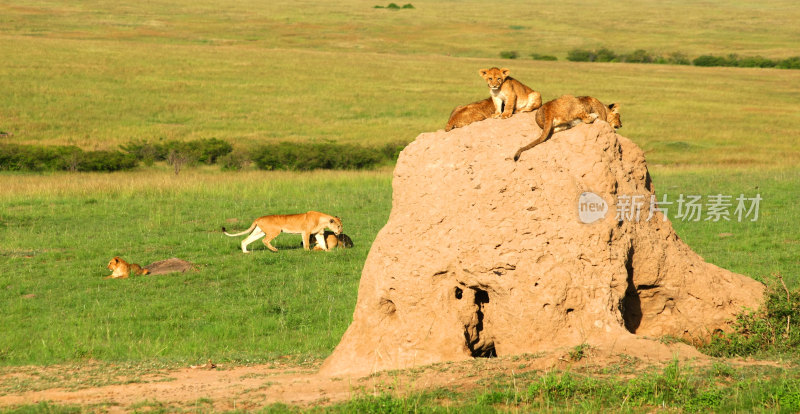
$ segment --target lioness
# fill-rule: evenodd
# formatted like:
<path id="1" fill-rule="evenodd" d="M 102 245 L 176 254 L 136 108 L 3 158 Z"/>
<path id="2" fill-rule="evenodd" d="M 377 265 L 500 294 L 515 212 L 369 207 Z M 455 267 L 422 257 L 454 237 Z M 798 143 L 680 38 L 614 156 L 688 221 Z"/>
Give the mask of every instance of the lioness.
<path id="1" fill-rule="evenodd" d="M 352 248 L 354 244 L 351 238 L 345 234 L 341 233 L 337 235 L 329 231 L 325 231 L 323 236 L 328 250 L 331 250 L 338 246 L 342 248 Z M 310 237 L 309 240 L 309 245 L 314 251 L 323 250 L 321 246 L 317 245 L 316 237 Z"/>
<path id="2" fill-rule="evenodd" d="M 532 148 L 548 139 L 551 133 L 562 131 L 582 123 L 591 123 L 599 117 L 606 120 L 615 128 L 621 127 L 621 123 L 618 104 L 610 104 L 607 109 L 598 99 L 586 96 L 578 98 L 571 95 L 564 95 L 542 105 L 535 116 L 535 121 L 542 130 L 540 137 L 518 150 L 514 156 L 514 161 L 518 160 L 522 152 Z"/>
<path id="3" fill-rule="evenodd" d="M 115 257 L 109 261 L 107 268 L 112 271 L 112 274 L 104 278 L 106 279 L 111 278 L 128 278 L 132 272 L 138 275 L 145 275 L 149 273 L 149 269 L 143 269 L 139 264 L 130 264 L 119 257 Z"/>
<path id="4" fill-rule="evenodd" d="M 491 97 L 486 99 L 454 108 L 446 125 L 445 131 L 449 131 L 455 128 L 463 127 L 472 123 L 487 119 L 495 113 L 495 105 Z"/>
<path id="5" fill-rule="evenodd" d="M 309 251 L 309 237 L 314 235 L 319 246 L 324 250 L 328 250 L 323 235 L 324 228 L 330 228 L 336 236 L 342 232 L 342 223 L 340 218 L 314 211 L 310 211 L 306 213 L 287 215 L 273 215 L 263 216 L 255 220 L 248 229 L 236 234 L 229 234 L 223 226 L 222 230 L 224 234 L 231 237 L 241 236 L 249 232 L 253 232 L 241 242 L 242 252 L 249 253 L 246 246 L 260 238 L 265 237 L 263 241 L 267 248 L 274 252 L 279 251 L 270 242 L 282 232 L 302 235 L 304 249 Z"/>
<path id="6" fill-rule="evenodd" d="M 500 117 L 504 119 L 511 116 L 516 112 L 530 112 L 542 106 L 541 93 L 535 91 L 513 78 L 509 76 L 510 70 L 505 68 L 499 69 L 494 67 L 490 69 L 481 69 L 479 72 L 486 82 L 490 90 L 491 97 L 495 105 L 494 118 Z"/>

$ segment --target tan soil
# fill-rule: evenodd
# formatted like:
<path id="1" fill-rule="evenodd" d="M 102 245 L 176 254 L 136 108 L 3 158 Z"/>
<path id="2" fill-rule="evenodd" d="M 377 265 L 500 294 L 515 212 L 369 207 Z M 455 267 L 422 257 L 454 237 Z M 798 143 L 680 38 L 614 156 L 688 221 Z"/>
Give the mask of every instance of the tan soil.
<path id="1" fill-rule="evenodd" d="M 34 404 L 45 402 L 55 405 L 77 405 L 98 412 L 114 413 L 146 410 L 145 405 L 190 409 L 200 407 L 220 411 L 238 409 L 257 409 L 273 403 L 281 403 L 306 407 L 345 401 L 354 397 L 387 393 L 402 396 L 415 391 L 445 388 L 461 392 L 472 390 L 489 380 L 496 380 L 531 371 L 555 368 L 575 370 L 614 365 L 622 367 L 621 375 L 649 366 L 653 361 L 633 359 L 622 355 L 606 354 L 599 350 L 589 350 L 584 358 L 578 361 L 572 361 L 567 348 L 553 353 L 437 364 L 406 371 L 386 371 L 366 377 L 334 377 L 317 374 L 319 365 L 300 367 L 265 365 L 228 368 L 221 366 L 214 369 L 188 368 L 140 375 L 130 372 L 103 380 L 114 385 L 87 386 L 97 381 L 96 370 L 114 368 L 105 366 L 93 367 L 90 362 L 85 369 L 73 366 L 33 367 L 10 368 L 0 374 L 0 408 Z M 38 391 L 15 392 L 8 384 L 22 384 L 42 377 L 59 377 L 35 388 L 42 388 Z M 688 362 L 697 366 L 701 361 Z"/>
<path id="2" fill-rule="evenodd" d="M 7 368 L 0 372 L 0 409 L 41 403 L 62 406 L 77 405 L 87 411 L 112 413 L 145 412 L 149 409 L 165 408 L 170 412 L 201 409 L 205 411 L 256 410 L 277 402 L 306 408 L 346 401 L 356 397 L 386 394 L 405 396 L 417 391 L 447 389 L 458 392 L 480 392 L 494 382 L 512 382 L 514 377 L 533 371 L 540 373 L 549 369 L 604 376 L 611 374 L 623 378 L 631 378 L 650 368 L 661 370 L 660 357 L 642 360 L 623 354 L 609 353 L 599 349 L 587 349 L 584 357 L 576 361 L 570 354 L 571 349 L 563 348 L 548 354 L 525 355 L 435 364 L 403 371 L 385 371 L 361 378 L 327 376 L 318 374 L 319 363 L 311 366 L 267 365 L 228 368 L 221 365 L 215 369 L 191 368 L 154 372 L 137 375 L 136 368 L 125 367 L 127 373 L 104 379 L 112 385 L 89 386 L 97 381 L 97 370 L 115 370 L 115 366 L 86 364 L 85 368 L 72 366 L 28 367 Z M 51 382 L 32 387 L 40 391 L 14 391 L 13 384 L 29 383 L 42 377 L 50 378 Z M 731 365 L 755 365 L 783 366 L 773 362 L 726 360 Z M 683 367 L 702 367 L 707 365 L 707 358 L 681 360 Z M 519 381 L 521 387 L 527 387 L 523 381 Z"/>
<path id="3" fill-rule="evenodd" d="M 160 275 L 176 272 L 180 272 L 182 273 L 194 269 L 194 264 L 184 260 L 176 258 L 171 258 L 152 263 L 144 267 L 149 270 L 149 275 Z"/>

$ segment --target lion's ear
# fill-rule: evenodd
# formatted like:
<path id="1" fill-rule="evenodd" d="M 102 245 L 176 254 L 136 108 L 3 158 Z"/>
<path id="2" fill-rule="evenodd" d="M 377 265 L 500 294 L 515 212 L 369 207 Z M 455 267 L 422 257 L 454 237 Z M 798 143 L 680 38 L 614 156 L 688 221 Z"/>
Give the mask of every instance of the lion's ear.
<path id="1" fill-rule="evenodd" d="M 620 105 L 616 103 L 613 103 L 608 106 L 608 108 L 613 112 L 619 113 Z"/>
<path id="2" fill-rule="evenodd" d="M 509 76 L 510 74 L 510 70 L 506 68 L 502 68 L 501 71 L 502 75 L 505 77 Z"/>
<path id="3" fill-rule="evenodd" d="M 330 221 L 330 223 L 335 223 L 335 219 L 333 218 L 331 218 Z"/>
<path id="4" fill-rule="evenodd" d="M 488 72 L 488 69 L 480 69 L 479 72 L 480 76 L 485 77 Z"/>

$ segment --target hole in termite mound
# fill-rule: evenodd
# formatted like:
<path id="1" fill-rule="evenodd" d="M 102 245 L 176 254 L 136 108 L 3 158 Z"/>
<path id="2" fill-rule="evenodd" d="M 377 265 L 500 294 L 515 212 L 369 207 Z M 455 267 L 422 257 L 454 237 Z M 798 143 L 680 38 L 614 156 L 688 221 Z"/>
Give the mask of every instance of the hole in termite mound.
<path id="1" fill-rule="evenodd" d="M 466 345 L 472 357 L 496 357 L 497 355 L 494 343 L 494 339 L 491 333 L 491 318 L 487 318 L 486 312 L 489 308 L 490 298 L 488 292 L 482 289 L 475 287 L 471 287 L 464 289 L 456 287 L 454 291 L 454 295 L 457 300 L 468 300 L 461 318 L 464 323 L 464 334 Z"/>

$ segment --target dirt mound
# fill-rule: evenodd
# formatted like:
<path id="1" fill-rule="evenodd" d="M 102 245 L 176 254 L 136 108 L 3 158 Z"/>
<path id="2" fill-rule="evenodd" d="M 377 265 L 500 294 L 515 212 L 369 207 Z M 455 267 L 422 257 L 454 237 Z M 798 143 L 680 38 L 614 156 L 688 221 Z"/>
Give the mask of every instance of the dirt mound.
<path id="1" fill-rule="evenodd" d="M 176 258 L 172 258 L 164 260 L 158 261 L 144 267 L 149 270 L 149 275 L 158 275 L 176 272 L 185 272 L 194 269 L 194 264 L 184 260 Z"/>
<path id="2" fill-rule="evenodd" d="M 763 299 L 763 286 L 756 281 L 707 263 L 680 240 L 660 210 L 649 217 L 653 189 L 642 150 L 601 121 L 558 133 L 548 141 L 524 153 L 517 163 L 510 156 L 541 133 L 530 114 L 519 114 L 507 120 L 491 119 L 451 131 L 422 134 L 402 152 L 394 172 L 392 210 L 388 223 L 377 236 L 363 270 L 353 322 L 321 370 L 326 375 L 359 375 L 385 369 L 397 369 L 442 361 L 555 351 L 586 344 L 604 353 L 626 354 L 651 360 L 701 356 L 692 346 L 678 344 L 670 347 L 652 339 L 667 335 L 696 341 L 706 340 L 714 331 L 727 329 L 733 316 L 744 307 L 757 308 Z M 642 204 L 638 217 L 626 204 Z"/>

